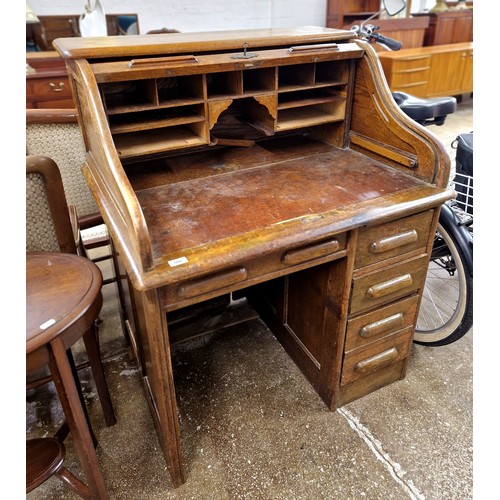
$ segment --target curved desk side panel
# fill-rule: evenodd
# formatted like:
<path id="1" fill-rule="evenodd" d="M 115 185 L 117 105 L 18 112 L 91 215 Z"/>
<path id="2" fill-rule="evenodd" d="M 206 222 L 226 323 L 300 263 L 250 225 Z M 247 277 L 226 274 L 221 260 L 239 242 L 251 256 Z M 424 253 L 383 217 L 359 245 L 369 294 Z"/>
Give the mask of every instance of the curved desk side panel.
<path id="1" fill-rule="evenodd" d="M 119 252 L 125 256 L 125 264 L 132 277 L 140 280 L 141 273 L 152 268 L 153 260 L 149 232 L 140 205 L 125 173 L 115 148 L 94 76 L 87 61 L 77 60 L 68 63 L 74 93 L 77 98 L 79 112 L 78 115 L 87 151 L 86 161 L 83 170 L 90 187 Z"/>
<path id="2" fill-rule="evenodd" d="M 365 42 L 356 42 L 365 48 L 365 55 L 358 65 L 355 84 L 350 137 L 350 148 L 371 156 L 411 175 L 442 188 L 448 185 L 450 171 L 450 159 L 441 142 L 430 132 L 404 114 L 395 102 L 385 79 L 378 56 L 372 47 Z"/>

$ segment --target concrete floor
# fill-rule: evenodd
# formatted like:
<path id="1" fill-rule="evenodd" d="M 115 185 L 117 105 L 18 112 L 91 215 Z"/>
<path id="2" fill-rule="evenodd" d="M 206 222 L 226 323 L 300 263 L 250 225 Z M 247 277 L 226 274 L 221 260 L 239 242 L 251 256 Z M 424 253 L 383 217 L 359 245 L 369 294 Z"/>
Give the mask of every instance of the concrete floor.
<path id="1" fill-rule="evenodd" d="M 92 379 L 85 369 L 81 375 L 94 431 L 99 442 L 98 455 L 111 499 L 139 500 L 174 499 L 284 499 L 472 499 L 473 472 L 472 427 L 473 412 L 472 331 L 452 345 L 434 348 L 414 344 L 406 378 L 333 412 L 329 411 L 264 324 L 258 319 L 179 345 L 174 351 L 173 359 L 186 477 L 186 483 L 176 490 L 171 487 L 162 454 L 136 368 L 129 360 L 117 313 L 116 291 L 113 284 L 104 288 L 105 301 L 101 315 L 103 320 L 100 335 L 108 382 L 118 421 L 114 426 L 106 428 Z M 52 384 L 26 392 L 26 437 L 50 436 L 63 420 Z M 443 127 L 431 127 L 448 147 L 458 133 L 472 130 L 472 99 L 465 99 Z M 26 497 L 31 500 L 70 499 L 79 497 L 66 489 L 59 480 L 52 478 Z M 67 449 L 66 466 L 83 479 L 70 435 L 65 442 Z"/>

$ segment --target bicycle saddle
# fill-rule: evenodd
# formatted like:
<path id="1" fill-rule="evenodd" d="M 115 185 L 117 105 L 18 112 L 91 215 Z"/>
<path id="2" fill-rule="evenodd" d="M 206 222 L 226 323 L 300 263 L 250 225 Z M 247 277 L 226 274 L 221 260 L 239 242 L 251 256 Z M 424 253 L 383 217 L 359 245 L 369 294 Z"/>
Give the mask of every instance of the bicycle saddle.
<path id="1" fill-rule="evenodd" d="M 393 92 L 392 95 L 398 105 L 402 110 L 406 114 L 415 121 L 422 125 L 443 125 L 447 115 L 455 112 L 457 104 L 455 97 L 441 97 L 424 99 L 402 92 Z"/>

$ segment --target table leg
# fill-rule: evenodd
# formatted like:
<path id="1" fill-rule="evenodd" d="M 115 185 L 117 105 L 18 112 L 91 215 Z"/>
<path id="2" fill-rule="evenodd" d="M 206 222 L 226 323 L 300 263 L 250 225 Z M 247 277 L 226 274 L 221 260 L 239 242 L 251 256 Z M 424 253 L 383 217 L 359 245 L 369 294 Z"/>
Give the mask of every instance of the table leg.
<path id="1" fill-rule="evenodd" d="M 83 338 L 87 353 L 88 358 L 102 408 L 107 426 L 111 426 L 115 424 L 116 420 L 107 383 L 105 377 L 98 344 L 97 339 L 97 328 L 94 324 L 84 335 Z"/>
<path id="2" fill-rule="evenodd" d="M 105 500 L 109 499 L 103 477 L 94 447 L 91 434 L 87 423 L 66 351 L 60 338 L 56 338 L 50 343 L 51 351 L 49 365 L 53 379 L 75 446 L 80 463 L 87 479 L 92 498 L 98 500 Z"/>
<path id="3" fill-rule="evenodd" d="M 85 402 L 84 396 L 79 377 L 78 372 L 71 349 L 70 347 L 67 351 L 68 360 L 70 364 L 73 375 L 78 392 L 81 403 L 93 441 L 94 447 L 95 448 L 97 447 L 98 443 L 97 439 L 93 431 Z M 67 427 L 68 432 L 70 427 Z M 59 430 L 58 433 L 63 431 Z"/>

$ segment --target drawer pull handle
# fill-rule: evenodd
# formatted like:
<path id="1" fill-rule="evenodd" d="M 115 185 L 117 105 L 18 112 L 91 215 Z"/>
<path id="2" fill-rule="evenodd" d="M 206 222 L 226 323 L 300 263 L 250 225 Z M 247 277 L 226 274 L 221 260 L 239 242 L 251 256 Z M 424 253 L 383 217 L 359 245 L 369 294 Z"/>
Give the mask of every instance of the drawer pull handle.
<path id="1" fill-rule="evenodd" d="M 138 66 L 142 66 L 167 65 L 171 63 L 185 63 L 198 62 L 198 60 L 195 56 L 191 55 L 192 56 L 176 56 L 168 57 L 152 58 L 138 59 L 132 60 L 128 63 L 128 67 L 130 68 Z"/>
<path id="2" fill-rule="evenodd" d="M 404 314 L 400 312 L 380 320 L 364 326 L 360 331 L 360 336 L 367 338 L 386 332 L 390 330 L 403 324 Z"/>
<path id="3" fill-rule="evenodd" d="M 417 241 L 418 239 L 418 234 L 416 230 L 411 230 L 406 232 L 391 236 L 382 238 L 378 240 L 373 242 L 370 247 L 370 251 L 373 253 L 381 253 L 395 249 Z"/>
<path id="4" fill-rule="evenodd" d="M 385 296 L 403 289 L 413 284 L 413 280 L 411 274 L 406 274 L 397 277 L 385 282 L 371 286 L 367 291 L 366 294 L 368 298 L 375 299 Z"/>
<path id="5" fill-rule="evenodd" d="M 247 271 L 243 266 L 223 273 L 219 273 L 192 281 L 179 287 L 177 292 L 180 297 L 187 298 L 193 297 L 229 286 L 244 281 L 247 277 Z"/>
<path id="6" fill-rule="evenodd" d="M 338 240 L 334 239 L 322 243 L 289 251 L 284 254 L 282 258 L 282 262 L 287 265 L 292 265 L 297 264 L 317 258 L 326 256 L 339 250 L 340 246 Z"/>
<path id="7" fill-rule="evenodd" d="M 363 360 L 356 364 L 354 370 L 361 374 L 365 374 L 384 366 L 388 365 L 397 360 L 399 355 L 398 351 L 395 346 L 389 349 L 364 360 Z"/>
<path id="8" fill-rule="evenodd" d="M 50 82 L 49 85 L 54 92 L 60 92 L 64 90 L 64 82 L 59 82 L 59 87 L 56 87 L 56 84 L 52 82 Z"/>

